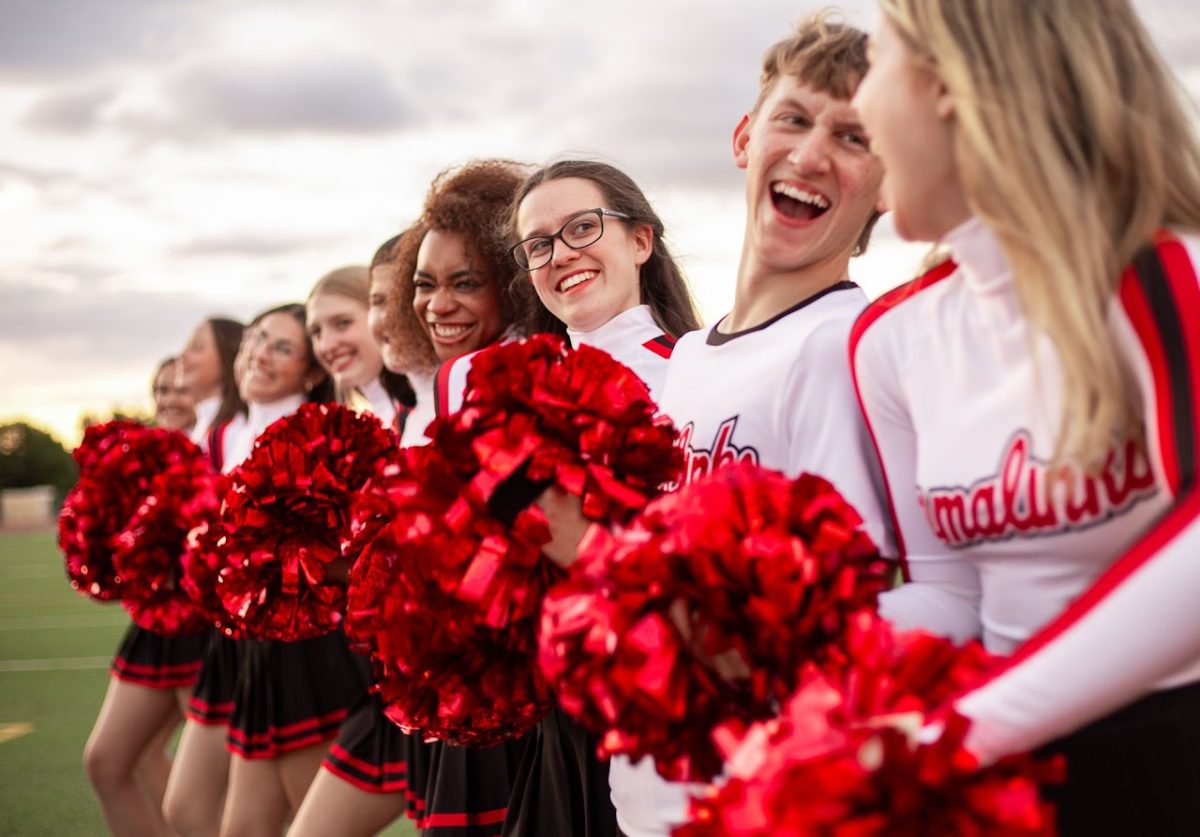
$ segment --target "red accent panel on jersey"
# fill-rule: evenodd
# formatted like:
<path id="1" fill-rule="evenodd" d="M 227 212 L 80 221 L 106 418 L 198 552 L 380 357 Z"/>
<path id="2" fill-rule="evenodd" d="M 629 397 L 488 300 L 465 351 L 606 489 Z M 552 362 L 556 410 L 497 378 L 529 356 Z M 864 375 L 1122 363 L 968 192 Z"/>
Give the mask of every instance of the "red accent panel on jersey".
<path id="1" fill-rule="evenodd" d="M 1143 280 L 1132 267 L 1124 273 L 1119 289 L 1120 301 L 1132 323 L 1151 366 L 1154 384 L 1160 451 L 1170 489 L 1176 492 L 1182 484 L 1186 490 L 1173 507 L 1091 586 L 1054 619 L 1022 644 L 988 681 L 996 679 L 1053 642 L 1200 518 L 1200 493 L 1193 479 L 1196 463 L 1180 461 L 1174 425 L 1177 416 L 1186 415 L 1195 425 L 1193 432 L 1200 432 L 1200 286 L 1184 245 L 1170 233 L 1162 232 L 1155 238 L 1158 260 L 1166 273 L 1167 287 L 1170 297 L 1172 313 L 1178 320 L 1173 329 L 1178 333 L 1180 325 L 1186 349 L 1184 357 L 1171 356 L 1164 348 L 1162 336 L 1168 328 L 1155 317 Z"/>
<path id="2" fill-rule="evenodd" d="M 225 456 L 225 439 L 232 420 L 226 420 L 212 429 L 209 435 L 208 443 L 210 460 L 216 472 L 221 473 Z"/>
<path id="3" fill-rule="evenodd" d="M 642 343 L 643 347 L 655 354 L 665 359 L 669 359 L 676 343 L 675 339 L 665 334 Z"/>
<path id="4" fill-rule="evenodd" d="M 947 259 L 919 277 L 884 294 L 868 306 L 857 319 L 851 331 L 849 342 L 850 366 L 854 380 L 856 396 L 883 476 L 884 486 L 888 501 L 888 513 L 890 517 L 903 577 L 906 582 L 910 580 L 905 546 L 892 495 L 892 488 L 879 449 L 877 437 L 864 404 L 859 386 L 854 358 L 857 351 L 858 343 L 869 327 L 885 314 L 907 300 L 915 297 L 918 293 L 951 275 L 958 267 L 952 260 Z"/>

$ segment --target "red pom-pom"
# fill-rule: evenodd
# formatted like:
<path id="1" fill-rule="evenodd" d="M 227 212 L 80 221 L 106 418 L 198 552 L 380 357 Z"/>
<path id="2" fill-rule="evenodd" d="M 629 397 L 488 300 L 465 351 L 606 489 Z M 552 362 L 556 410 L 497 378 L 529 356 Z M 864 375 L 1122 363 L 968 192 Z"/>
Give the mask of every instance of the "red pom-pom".
<path id="1" fill-rule="evenodd" d="M 676 431 L 667 417 L 657 415 L 657 408 L 640 377 L 606 353 L 588 345 L 573 349 L 558 336 L 540 335 L 490 348 L 472 359 L 463 407 L 458 413 L 436 420 L 428 430 L 434 449 L 452 463 L 457 473 L 470 476 L 465 500 L 480 509 L 507 480 L 516 477 L 535 483 L 552 483 L 581 499 L 584 517 L 610 523 L 626 521 L 659 492 L 660 486 L 678 478 L 682 456 L 675 444 Z"/>
<path id="2" fill-rule="evenodd" d="M 864 615 L 850 660 L 824 673 L 806 666 L 799 689 L 786 703 L 781 717 L 755 724 L 738 736 L 724 731 L 728 781 L 692 802 L 692 823 L 675 831 L 676 837 L 766 837 L 770 835 L 846 834 L 950 837 L 963 834 L 1011 837 L 1054 834 L 1054 812 L 1039 797 L 1038 785 L 1061 779 L 1061 761 L 1036 762 L 1029 756 L 1011 757 L 982 770 L 963 744 L 970 721 L 952 712 L 929 724 L 931 708 L 962 684 L 979 681 L 992 664 L 977 642 L 959 649 L 949 641 L 918 633 L 894 635 L 887 623 Z"/>
<path id="3" fill-rule="evenodd" d="M 64 555 L 67 574 L 73 588 L 87 596 L 102 601 L 121 598 L 128 580 L 113 561 L 118 546 L 117 539 L 150 491 L 151 482 L 156 474 L 173 461 L 187 455 L 185 446 L 167 440 L 178 439 L 190 445 L 178 432 L 148 427 L 126 420 L 118 420 L 88 428 L 74 455 L 80 466 L 80 478 L 65 499 L 58 521 L 58 541 Z"/>
<path id="4" fill-rule="evenodd" d="M 659 416 L 644 382 L 604 352 L 586 346 L 572 351 L 561 338 L 543 335 L 491 348 L 473 358 L 463 409 L 430 425 L 431 446 L 411 453 L 401 476 L 380 493 L 393 505 L 392 521 L 374 538 L 352 576 L 351 636 L 373 649 L 388 716 L 400 725 L 433 738 L 481 746 L 520 735 L 532 727 L 552 704 L 537 664 L 537 627 L 544 591 L 562 572 L 539 553 L 549 536 L 544 516 L 531 499 L 552 484 L 581 499 L 583 515 L 611 523 L 626 520 L 678 474 L 680 456 L 671 422 Z M 378 498 L 361 503 L 362 531 L 369 535 L 379 519 Z"/>
<path id="5" fill-rule="evenodd" d="M 113 562 L 118 572 L 126 581 L 122 603 L 138 626 L 169 636 L 200 632 L 211 625 L 205 611 L 196 604 L 182 584 L 183 564 L 189 532 L 216 504 L 214 485 L 216 478 L 208 461 L 199 448 L 178 433 L 159 438 L 147 433 L 131 449 L 131 455 L 147 457 L 165 466 L 150 482 L 148 494 L 117 539 Z"/>
<path id="6" fill-rule="evenodd" d="M 873 606 L 887 579 L 887 566 L 862 530 L 860 517 L 824 479 L 806 474 L 794 481 L 752 465 L 732 465 L 651 504 L 627 531 L 612 537 L 593 529 L 569 580 L 555 587 L 545 599 L 541 629 L 541 665 L 563 708 L 598 735 L 604 752 L 654 756 L 660 774 L 675 780 L 708 779 L 720 770 L 721 760 L 708 735 L 721 723 L 767 718 L 796 685 L 796 673 L 804 661 L 838 659 L 841 635 L 856 613 Z"/>
<path id="7" fill-rule="evenodd" d="M 396 438 L 372 415 L 359 415 L 338 404 L 306 404 L 293 414 L 276 422 L 259 438 L 249 459 L 233 472 L 231 486 L 224 499 L 221 523 L 225 533 L 221 551 L 223 558 L 217 590 L 227 613 L 253 637 L 291 641 L 323 635 L 337 628 L 343 619 L 345 584 L 329 566 L 342 558 L 341 543 L 348 538 L 351 495 L 384 468 L 396 450 Z"/>
<path id="8" fill-rule="evenodd" d="M 203 612 L 209 622 L 231 638 L 240 638 L 245 635 L 225 610 L 218 592 L 220 570 L 226 565 L 223 551 L 226 534 L 220 519 L 220 506 L 231 482 L 228 475 L 211 474 L 207 488 L 197 493 L 194 503 L 189 506 L 189 516 L 193 521 L 188 532 L 182 562 L 181 586 L 197 609 Z"/>
<path id="9" fill-rule="evenodd" d="M 377 684 L 389 718 L 406 730 L 461 745 L 489 746 L 525 733 L 550 707 L 549 697 L 535 670 L 536 646 L 532 624 L 550 568 L 540 554 L 540 545 L 550 538 L 535 509 L 522 511 L 510 529 L 485 515 L 450 515 L 466 484 L 431 447 L 404 449 L 400 467 L 376 486 L 377 495 L 392 504 L 393 513 L 352 568 L 346 628 L 356 645 L 372 648 Z"/>

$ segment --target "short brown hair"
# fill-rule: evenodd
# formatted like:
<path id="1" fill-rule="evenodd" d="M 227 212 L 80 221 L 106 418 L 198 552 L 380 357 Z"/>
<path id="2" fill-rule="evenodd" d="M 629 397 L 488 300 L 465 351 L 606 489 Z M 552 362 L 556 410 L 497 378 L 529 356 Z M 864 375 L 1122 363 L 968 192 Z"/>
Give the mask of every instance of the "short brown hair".
<path id="1" fill-rule="evenodd" d="M 866 49 L 868 37 L 866 33 L 837 19 L 833 12 L 826 10 L 809 16 L 797 23 L 791 36 L 774 44 L 764 52 L 759 93 L 750 114 L 756 113 L 780 76 L 788 75 L 817 90 L 838 99 L 850 101 L 869 68 Z M 866 252 L 872 231 L 882 213 L 875 209 L 868 219 L 850 255 L 857 256 Z"/>

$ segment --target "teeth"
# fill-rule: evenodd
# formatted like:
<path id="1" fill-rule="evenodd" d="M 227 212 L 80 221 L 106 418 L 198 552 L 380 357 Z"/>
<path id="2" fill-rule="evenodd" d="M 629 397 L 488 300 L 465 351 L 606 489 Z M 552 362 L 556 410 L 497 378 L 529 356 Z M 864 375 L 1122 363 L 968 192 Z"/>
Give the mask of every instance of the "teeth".
<path id="1" fill-rule="evenodd" d="M 593 279 L 598 274 L 594 271 L 586 271 L 574 274 L 561 282 L 558 288 L 559 292 L 568 290 L 586 281 Z"/>
<path id="2" fill-rule="evenodd" d="M 781 194 L 798 201 L 806 203 L 821 209 L 829 209 L 829 202 L 824 196 L 798 188 L 787 183 L 780 182 L 774 184 L 772 188 L 774 192 Z"/>
<path id="3" fill-rule="evenodd" d="M 434 335 L 442 338 L 451 339 L 461 336 L 470 330 L 471 326 L 467 325 L 457 325 L 437 323 L 430 323 L 431 329 Z"/>

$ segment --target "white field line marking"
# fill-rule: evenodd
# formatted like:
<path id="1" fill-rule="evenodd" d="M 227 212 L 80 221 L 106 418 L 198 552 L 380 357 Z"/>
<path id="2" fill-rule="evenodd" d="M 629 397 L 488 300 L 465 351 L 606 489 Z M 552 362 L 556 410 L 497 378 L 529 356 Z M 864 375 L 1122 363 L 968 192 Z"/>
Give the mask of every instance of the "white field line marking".
<path id="1" fill-rule="evenodd" d="M 0 724 L 0 744 L 28 735 L 34 731 L 34 724 L 27 722 L 10 723 Z"/>
<path id="2" fill-rule="evenodd" d="M 95 628 L 119 626 L 129 624 L 129 617 L 123 612 L 108 614 L 71 614 L 40 616 L 6 617 L 0 619 L 0 631 L 40 630 L 66 628 Z"/>
<path id="3" fill-rule="evenodd" d="M 107 669 L 111 663 L 111 657 L 70 657 L 66 658 L 48 658 L 21 660 L 0 660 L 0 673 L 21 672 L 37 672 L 71 670 L 92 670 Z"/>

